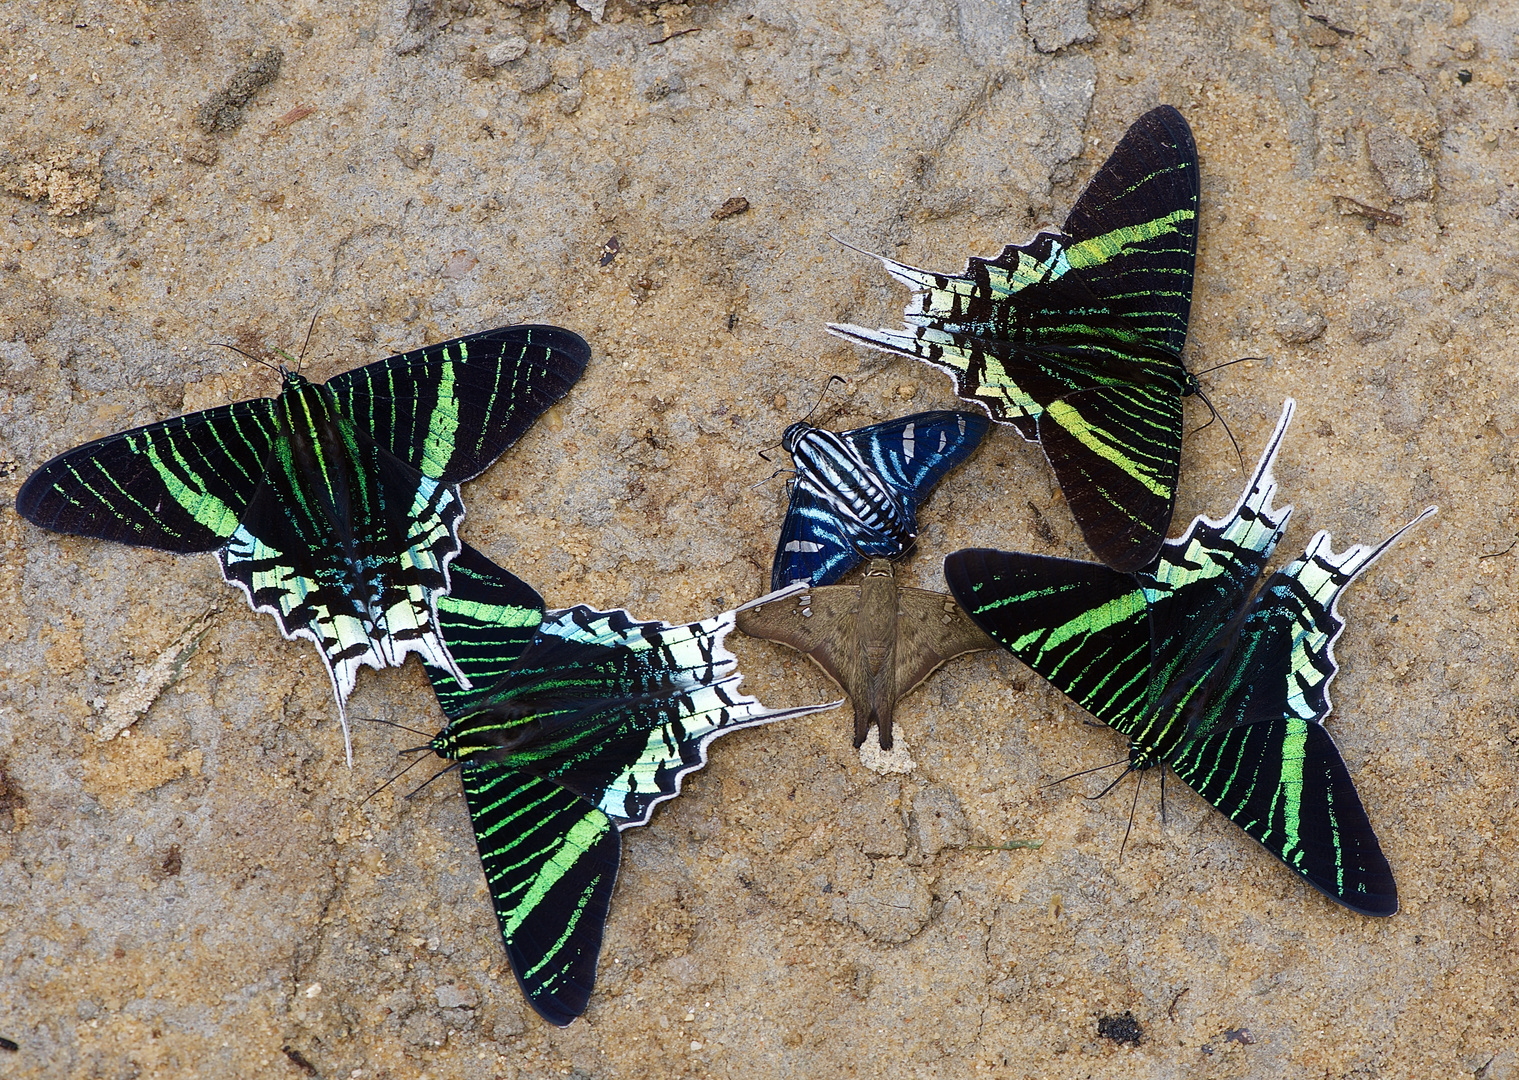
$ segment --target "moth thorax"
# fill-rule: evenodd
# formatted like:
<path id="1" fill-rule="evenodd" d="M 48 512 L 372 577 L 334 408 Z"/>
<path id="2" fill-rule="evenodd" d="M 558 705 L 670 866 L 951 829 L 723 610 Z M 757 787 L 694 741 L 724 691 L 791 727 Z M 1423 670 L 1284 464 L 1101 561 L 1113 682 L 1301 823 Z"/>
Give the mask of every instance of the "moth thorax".
<path id="1" fill-rule="evenodd" d="M 466 717 L 450 725 L 430 742 L 430 746 L 439 756 L 456 761 L 479 759 L 499 759 L 534 741 L 541 733 L 541 722 L 523 716 L 521 710 L 505 709 L 489 709 Z"/>
<path id="2" fill-rule="evenodd" d="M 1130 743 L 1129 750 L 1129 762 L 1130 768 L 1136 771 L 1144 771 L 1164 763 L 1156 747 L 1143 746 L 1136 743 Z"/>
<path id="3" fill-rule="evenodd" d="M 799 421 L 789 426 L 783 434 L 781 442 L 782 446 L 785 451 L 794 455 L 797 444 L 807 432 L 815 430 L 803 421 Z"/>

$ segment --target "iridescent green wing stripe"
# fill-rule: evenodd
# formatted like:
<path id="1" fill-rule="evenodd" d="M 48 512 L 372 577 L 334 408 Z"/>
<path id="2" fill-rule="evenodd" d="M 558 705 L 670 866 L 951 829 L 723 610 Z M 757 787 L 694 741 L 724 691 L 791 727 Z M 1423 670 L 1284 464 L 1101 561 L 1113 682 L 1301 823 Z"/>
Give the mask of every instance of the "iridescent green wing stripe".
<path id="1" fill-rule="evenodd" d="M 1131 384 L 1179 396 L 1186 387 L 1186 375 L 1178 357 L 1144 336 L 1135 326 L 1107 309 L 1105 302 L 1074 276 L 1066 275 L 1022 288 L 1015 298 L 986 299 L 990 289 L 975 288 L 976 304 L 951 319 L 908 313 L 905 330 L 871 330 L 851 325 L 829 325 L 832 332 L 868 345 L 908 355 L 946 371 L 955 381 L 957 395 L 982 405 L 997 422 L 1014 425 L 1027 440 L 1038 439 L 1035 423 L 1049 404 L 1077 391 L 1103 385 Z M 973 260 L 973 269 L 984 271 L 995 264 Z"/>
<path id="2" fill-rule="evenodd" d="M 583 1013 L 593 988 L 604 925 L 620 860 L 620 832 L 603 813 L 557 784 L 498 762 L 465 762 L 460 774 L 481 860 L 511 966 L 530 1005 L 549 1022 L 563 1027 Z"/>
<path id="3" fill-rule="evenodd" d="M 722 640 L 735 624 L 733 611 L 696 623 L 676 625 L 633 621 L 621 610 L 604 612 L 581 606 L 550 614 L 510 675 L 492 686 L 479 702 L 477 713 L 451 725 L 442 738 L 453 737 L 460 747 L 485 745 L 504 736 L 488 734 L 491 728 L 508 728 L 530 715 L 537 726 L 534 737 L 511 749 L 511 761 L 519 767 L 552 779 L 596 805 L 624 828 L 645 824 L 656 806 L 678 794 L 684 775 L 707 764 L 707 746 L 718 735 L 815 711 L 828 705 L 772 710 L 737 689 L 742 677 Z"/>
<path id="4" fill-rule="evenodd" d="M 1175 358 L 1181 354 L 1187 332 L 1197 243 L 1200 184 L 1196 147 L 1187 123 L 1173 107 L 1161 106 L 1137 119 L 1090 181 L 1067 218 L 1060 234 L 1041 233 L 1026 245 L 1010 245 L 994 260 L 971 258 L 963 275 L 941 275 L 882 259 L 890 273 L 917 294 L 904 315 L 916 327 L 940 325 L 976 338 L 1006 337 L 1010 310 L 1026 300 L 1037 304 L 1040 289 L 1073 273 L 1110 314 L 1120 317 Z"/>
<path id="5" fill-rule="evenodd" d="M 1151 666 L 1151 641 L 1144 589 L 1133 577 L 1093 563 L 988 549 L 966 549 L 949 554 L 944 563 L 945 578 L 957 603 L 980 628 L 1095 716 L 1121 731 L 1136 725 L 1146 702 Z"/>
<path id="6" fill-rule="evenodd" d="M 1123 317 L 1148 338 L 1179 358 L 1187 335 L 1197 246 L 1200 185 L 1197 150 L 1187 122 L 1174 107 L 1160 106 L 1136 120 L 1086 187 L 1064 223 L 1067 262 L 1113 314 Z"/>
<path id="7" fill-rule="evenodd" d="M 449 564 L 450 591 L 437 600 L 439 629 L 457 668 L 467 676 L 473 689 L 464 690 L 448 668 L 428 665 L 427 673 L 446 716 L 456 720 L 475 709 L 493 686 L 505 678 L 531 642 L 544 615 L 544 602 L 536 591 L 468 545 L 463 545 L 458 556 Z"/>
<path id="8" fill-rule="evenodd" d="M 1080 331 L 1062 325 L 1088 314 L 1094 332 L 1110 320 L 1158 353 L 1164 380 L 1181 385 L 1180 359 L 1189 319 L 1197 237 L 1199 178 L 1196 149 L 1188 126 L 1175 108 L 1161 106 L 1136 121 L 1086 187 L 1059 234 L 1041 233 L 1026 245 L 1010 245 L 994 260 L 971 258 L 963 275 L 936 274 L 882 258 L 888 272 L 915 292 L 903 315 L 911 328 L 900 332 L 841 325 L 829 329 L 870 345 L 908 354 L 942 367 L 955 377 L 960 395 L 983 403 L 1000 422 L 1016 424 L 1027 438 L 1035 437 L 1028 425 L 1054 395 L 1041 391 L 1025 365 L 1049 362 L 1061 345 L 1089 348 Z M 1099 367 L 1103 359 L 1100 342 L 1086 369 Z M 1005 342 L 1021 344 L 1021 356 L 1007 350 Z M 1067 378 L 1068 389 L 1092 385 Z"/>
<path id="9" fill-rule="evenodd" d="M 1137 120 L 1085 190 L 1060 234 L 1042 233 L 1027 245 L 1008 246 L 996 260 L 970 259 L 963 276 L 939 275 L 883 259 L 890 272 L 914 290 L 902 331 L 835 324 L 829 330 L 862 343 L 915 357 L 950 373 L 960 396 L 979 403 L 996 419 L 1044 446 L 1087 542 L 1102 561 L 1118 570 L 1136 571 L 1156 558 L 1174 507 L 1182 435 L 1180 399 L 1195 387 L 1181 360 L 1190 308 L 1197 234 L 1198 174 L 1195 146 L 1184 119 L 1171 107 L 1160 107 Z"/>
<path id="10" fill-rule="evenodd" d="M 1151 385 L 1099 387 L 1074 393 L 1050 403 L 1037 421 L 1039 439 L 1087 545 L 1112 569 L 1135 572 L 1151 563 L 1162 548 L 1175 505 L 1182 437 L 1182 403 L 1178 394 L 1156 393 Z"/>
<path id="11" fill-rule="evenodd" d="M 1240 644 L 1229 658 L 1229 675 L 1213 694 L 1208 712 L 1195 729 L 1199 737 L 1231 727 L 1289 717 L 1317 723 L 1332 710 L 1327 688 L 1338 670 L 1332 647 L 1345 625 L 1336 608 L 1341 592 L 1410 529 L 1437 511 L 1431 506 L 1377 547 L 1355 544 L 1336 554 L 1327 531 L 1316 533 L 1304 555 L 1273 575 L 1258 595 L 1242 628 Z"/>
<path id="12" fill-rule="evenodd" d="M 115 434 L 72 449 L 44 464 L 27 479 L 17 496 L 17 512 L 36 525 L 53 530 L 175 552 L 209 551 L 221 546 L 233 532 L 264 474 L 265 464 L 278 433 L 272 399 L 261 399 L 228 405 Z"/>
<path id="13" fill-rule="evenodd" d="M 1291 716 L 1229 729 L 1192 742 L 1167 761 L 1179 777 L 1319 891 L 1358 912 L 1375 916 L 1392 915 L 1397 909 L 1397 892 L 1392 873 L 1337 749 L 1321 725 Z"/>
<path id="14" fill-rule="evenodd" d="M 327 383 L 345 415 L 387 449 L 433 479 L 455 484 L 475 477 L 519 437 L 581 377 L 589 358 L 589 346 L 575 333 L 554 326 L 522 325 L 495 329 L 399 354 L 338 376 Z"/>

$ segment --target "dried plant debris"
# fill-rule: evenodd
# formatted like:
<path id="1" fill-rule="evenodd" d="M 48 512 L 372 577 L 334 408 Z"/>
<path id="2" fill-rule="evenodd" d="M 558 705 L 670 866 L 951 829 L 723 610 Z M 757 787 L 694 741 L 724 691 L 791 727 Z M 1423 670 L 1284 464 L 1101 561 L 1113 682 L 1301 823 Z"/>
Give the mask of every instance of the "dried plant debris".
<path id="1" fill-rule="evenodd" d="M 300 1051 L 287 1045 L 282 1047 L 282 1052 L 293 1065 L 309 1076 L 318 1076 L 318 1070 Z"/>
<path id="2" fill-rule="evenodd" d="M 713 220 L 721 220 L 744 213 L 750 209 L 750 204 L 746 198 L 741 196 L 737 196 L 728 199 L 711 215 Z"/>
<path id="3" fill-rule="evenodd" d="M 103 743 L 115 738 L 143 716 L 162 693 L 181 678 L 186 665 L 208 632 L 211 619 L 221 610 L 219 605 L 211 605 L 149 666 L 139 669 L 129 688 L 113 696 L 106 705 L 106 722 L 97 734 L 97 740 Z"/>
<path id="4" fill-rule="evenodd" d="M 182 871 L 183 862 L 180 844 L 171 844 L 158 866 L 158 875 L 164 878 L 178 876 Z"/>
<path id="5" fill-rule="evenodd" d="M 89 210 L 101 193 L 103 176 L 98 153 L 81 152 L 74 148 L 54 147 L 22 159 L 0 151 L 0 183 L 8 193 L 47 204 L 47 215 L 55 217 L 72 217 Z"/>
<path id="6" fill-rule="evenodd" d="M 298 105 L 274 121 L 274 126 L 278 128 L 287 127 L 309 116 L 317 110 L 314 106 L 304 105 Z"/>
<path id="7" fill-rule="evenodd" d="M 1394 226 L 1403 225 L 1404 217 L 1397 213 L 1372 206 L 1348 196 L 1336 195 L 1334 199 L 1341 214 L 1363 216 L 1379 224 Z"/>
<path id="8" fill-rule="evenodd" d="M 10 814 L 14 811 L 25 807 L 25 801 L 14 781 L 8 774 L 5 767 L 5 762 L 0 761 L 0 815 Z"/>
<path id="9" fill-rule="evenodd" d="M 259 89 L 273 81 L 278 75 L 283 61 L 283 51 L 276 46 L 268 46 L 253 51 L 248 63 L 234 74 L 224 89 L 211 96 L 196 112 L 194 119 L 196 125 L 207 134 L 230 132 L 237 129 L 244 121 L 243 109 Z"/>

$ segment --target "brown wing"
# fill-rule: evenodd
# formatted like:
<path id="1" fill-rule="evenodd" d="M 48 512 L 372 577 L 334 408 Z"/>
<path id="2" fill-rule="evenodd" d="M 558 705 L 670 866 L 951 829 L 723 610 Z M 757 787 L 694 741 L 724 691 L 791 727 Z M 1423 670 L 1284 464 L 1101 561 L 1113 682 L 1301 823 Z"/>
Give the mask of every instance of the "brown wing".
<path id="1" fill-rule="evenodd" d="M 898 588 L 896 687 L 898 698 L 904 696 L 943 663 L 963 653 L 996 647 L 996 642 L 976 626 L 961 610 L 949 594 L 911 588 Z"/>
<path id="2" fill-rule="evenodd" d="M 858 641 L 857 616 L 861 589 L 857 586 L 837 585 L 815 588 L 802 595 L 738 612 L 736 626 L 744 634 L 780 643 L 809 655 L 852 699 L 863 701 L 869 698 L 869 682 Z"/>

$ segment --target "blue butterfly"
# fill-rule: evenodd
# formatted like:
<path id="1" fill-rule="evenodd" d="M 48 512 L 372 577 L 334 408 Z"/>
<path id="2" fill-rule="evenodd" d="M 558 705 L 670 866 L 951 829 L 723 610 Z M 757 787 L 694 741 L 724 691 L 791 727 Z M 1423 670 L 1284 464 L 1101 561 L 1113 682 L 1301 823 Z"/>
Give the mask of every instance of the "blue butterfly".
<path id="1" fill-rule="evenodd" d="M 979 444 L 991 425 L 986 414 L 960 411 L 935 411 L 915 414 L 847 432 L 835 433 L 798 422 L 787 428 L 781 444 L 792 456 L 797 470 L 790 503 L 773 564 L 772 589 L 776 591 L 797 580 L 820 586 L 834 583 L 864 558 L 899 558 L 913 546 L 917 535 L 916 510 L 947 471 L 967 457 Z"/>

